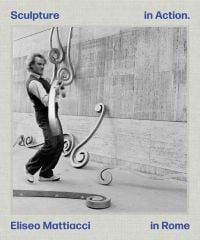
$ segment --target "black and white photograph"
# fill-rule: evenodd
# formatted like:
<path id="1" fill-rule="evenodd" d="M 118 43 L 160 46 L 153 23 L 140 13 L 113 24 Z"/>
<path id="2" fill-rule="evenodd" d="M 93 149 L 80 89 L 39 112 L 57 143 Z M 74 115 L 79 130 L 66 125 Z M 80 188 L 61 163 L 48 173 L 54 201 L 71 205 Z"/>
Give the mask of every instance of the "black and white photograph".
<path id="1" fill-rule="evenodd" d="M 28 215 L 69 214 L 133 214 L 140 213 L 144 214 L 187 213 L 188 207 L 187 181 L 188 169 L 187 103 L 188 92 L 187 85 L 187 60 L 188 31 L 187 27 L 168 27 L 80 26 L 60 26 L 22 25 L 12 27 L 12 162 L 12 214 Z"/>

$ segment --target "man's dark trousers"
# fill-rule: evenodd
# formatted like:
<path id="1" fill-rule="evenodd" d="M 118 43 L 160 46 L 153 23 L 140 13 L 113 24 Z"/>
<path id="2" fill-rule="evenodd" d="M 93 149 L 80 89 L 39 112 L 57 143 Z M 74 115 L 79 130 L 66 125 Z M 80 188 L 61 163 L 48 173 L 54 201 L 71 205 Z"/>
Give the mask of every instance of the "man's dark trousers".
<path id="1" fill-rule="evenodd" d="M 30 159 L 26 165 L 26 168 L 29 173 L 34 175 L 40 168 L 39 176 L 41 176 L 47 178 L 53 176 L 53 170 L 55 167 L 59 159 L 62 152 L 64 146 L 64 142 L 63 133 L 60 121 L 58 117 L 57 115 L 57 117 L 59 124 L 60 130 L 60 134 L 57 136 L 52 136 L 51 130 L 49 124 L 47 116 L 44 116 L 36 112 L 36 120 L 39 126 L 42 130 L 44 137 L 44 144 L 40 150 Z"/>

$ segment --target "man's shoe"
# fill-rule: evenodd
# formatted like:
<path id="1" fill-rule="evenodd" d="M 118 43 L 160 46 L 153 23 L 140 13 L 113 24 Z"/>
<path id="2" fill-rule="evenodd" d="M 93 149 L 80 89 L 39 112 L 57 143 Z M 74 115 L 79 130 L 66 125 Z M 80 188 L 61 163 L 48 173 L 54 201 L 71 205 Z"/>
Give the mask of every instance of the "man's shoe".
<path id="1" fill-rule="evenodd" d="M 48 178 L 44 178 L 46 177 L 39 176 L 39 181 L 43 182 L 50 181 L 59 181 L 60 179 L 60 177 L 55 175 L 52 176 Z"/>
<path id="2" fill-rule="evenodd" d="M 25 178 L 28 182 L 33 183 L 34 181 L 34 175 L 30 174 L 26 168 L 26 166 L 24 170 Z"/>

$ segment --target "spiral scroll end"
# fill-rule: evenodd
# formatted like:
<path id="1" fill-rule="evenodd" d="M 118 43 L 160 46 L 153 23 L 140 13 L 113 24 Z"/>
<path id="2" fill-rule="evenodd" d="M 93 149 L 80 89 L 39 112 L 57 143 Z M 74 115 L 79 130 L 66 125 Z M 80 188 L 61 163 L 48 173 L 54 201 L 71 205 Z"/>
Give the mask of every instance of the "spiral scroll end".
<path id="1" fill-rule="evenodd" d="M 111 205 L 111 199 L 100 195 L 96 195 L 98 196 L 91 196 L 87 197 L 86 201 L 86 205 L 88 208 L 97 209 L 102 209 L 109 208 Z"/>
<path id="2" fill-rule="evenodd" d="M 52 48 L 48 53 L 48 57 L 51 63 L 55 64 L 59 64 L 60 63 L 63 61 L 63 57 L 64 57 L 62 52 L 57 48 Z"/>
<path id="3" fill-rule="evenodd" d="M 64 141 L 63 156 L 65 157 L 69 156 L 72 151 L 74 147 L 74 136 L 71 134 L 64 134 Z"/>
<path id="4" fill-rule="evenodd" d="M 95 110 L 98 114 L 99 113 L 101 112 L 105 109 L 105 105 L 102 103 L 98 103 L 97 105 L 96 103 Z"/>
<path id="5" fill-rule="evenodd" d="M 109 185 L 112 181 L 112 174 L 106 170 L 110 169 L 112 168 L 105 168 L 103 169 L 98 173 L 97 180 L 99 183 L 99 184 L 104 185 Z"/>
<path id="6" fill-rule="evenodd" d="M 89 154 L 88 152 L 83 150 L 81 151 L 76 152 L 77 149 L 75 148 L 71 154 L 70 158 L 71 162 L 71 165 L 76 168 L 81 168 L 85 166 L 86 166 L 89 161 Z"/>

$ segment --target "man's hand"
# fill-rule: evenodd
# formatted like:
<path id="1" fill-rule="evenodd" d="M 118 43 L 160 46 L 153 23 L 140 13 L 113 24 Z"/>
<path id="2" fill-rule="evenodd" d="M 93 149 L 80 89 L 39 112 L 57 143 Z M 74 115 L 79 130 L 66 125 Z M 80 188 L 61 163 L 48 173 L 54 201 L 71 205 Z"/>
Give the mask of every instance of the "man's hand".
<path id="1" fill-rule="evenodd" d="M 66 96 L 65 87 L 63 86 L 59 89 L 61 89 L 61 94 L 64 99 Z"/>
<path id="2" fill-rule="evenodd" d="M 64 84 L 61 82 L 60 84 L 57 80 L 57 83 L 55 85 L 55 91 L 57 96 L 59 96 L 61 94 L 63 98 L 66 97 L 65 88 Z"/>
<path id="3" fill-rule="evenodd" d="M 55 87 L 55 92 L 57 96 L 60 95 L 60 87 L 61 86 L 57 85 Z"/>

